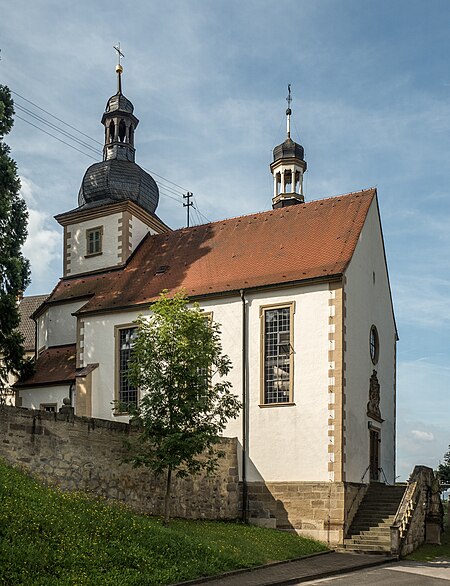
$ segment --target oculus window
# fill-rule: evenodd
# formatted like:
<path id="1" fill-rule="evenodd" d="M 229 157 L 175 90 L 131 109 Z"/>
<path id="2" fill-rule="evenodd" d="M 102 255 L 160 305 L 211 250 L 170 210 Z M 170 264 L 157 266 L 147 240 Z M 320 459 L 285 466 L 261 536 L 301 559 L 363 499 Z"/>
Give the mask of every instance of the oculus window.
<path id="1" fill-rule="evenodd" d="M 372 325 L 370 330 L 369 341 L 370 356 L 373 364 L 375 364 L 378 362 L 379 352 L 379 338 L 377 329 L 375 325 Z"/>

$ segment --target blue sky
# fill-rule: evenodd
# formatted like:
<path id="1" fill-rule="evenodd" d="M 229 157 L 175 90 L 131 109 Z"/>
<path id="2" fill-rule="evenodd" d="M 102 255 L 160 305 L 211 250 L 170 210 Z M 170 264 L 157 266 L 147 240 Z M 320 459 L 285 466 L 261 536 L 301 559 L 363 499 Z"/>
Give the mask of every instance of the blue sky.
<path id="1" fill-rule="evenodd" d="M 309 0 L 250 1 L 224 0 L 133 1 L 65 2 L 55 1 L 0 0 L 0 12 L 9 16 L 0 22 L 0 82 L 100 142 L 103 136 L 100 120 L 106 101 L 115 91 L 115 56 L 112 46 L 120 41 L 125 54 L 123 87 L 125 95 L 133 101 L 140 124 L 136 133 L 137 163 L 195 193 L 198 210 L 211 220 L 267 209 L 271 206 L 272 180 L 268 167 L 273 146 L 285 137 L 286 84 L 293 84 L 293 135 L 305 148 L 308 169 L 305 179 L 306 199 L 315 199 L 377 185 L 400 340 L 398 351 L 398 474 L 405 479 L 415 463 L 436 466 L 450 442 L 450 346 L 446 330 L 450 325 L 450 70 L 447 63 L 450 52 L 450 3 L 446 0 L 413 1 Z M 32 262 L 33 282 L 27 294 L 50 292 L 61 273 L 61 234 L 52 216 L 75 207 L 78 190 L 89 159 L 18 119 L 8 139 L 23 182 L 23 194 L 30 208 L 30 234 L 25 250 Z M 182 202 L 166 197 L 179 188 L 164 182 L 158 213 L 173 228 L 186 222 Z M 16 104 L 44 115 L 16 95 Z M 31 121 L 30 116 L 17 109 L 17 114 Z"/>

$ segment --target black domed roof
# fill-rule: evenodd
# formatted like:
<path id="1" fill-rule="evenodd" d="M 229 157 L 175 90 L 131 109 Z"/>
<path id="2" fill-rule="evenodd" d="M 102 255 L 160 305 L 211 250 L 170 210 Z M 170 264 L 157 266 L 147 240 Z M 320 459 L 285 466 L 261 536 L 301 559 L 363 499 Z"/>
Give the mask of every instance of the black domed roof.
<path id="1" fill-rule="evenodd" d="M 114 95 L 110 97 L 106 105 L 105 112 L 107 113 L 120 110 L 118 111 L 126 112 L 132 114 L 134 110 L 134 107 L 130 100 L 128 100 L 120 91 Z"/>
<path id="2" fill-rule="evenodd" d="M 273 158 L 274 162 L 280 159 L 289 158 L 295 157 L 304 160 L 304 148 L 289 137 L 283 142 L 283 143 L 274 147 L 273 152 Z"/>
<path id="3" fill-rule="evenodd" d="M 132 200 L 150 213 L 154 213 L 159 202 L 159 191 L 156 183 L 152 177 L 134 162 L 125 160 L 113 159 L 108 160 L 93 164 L 87 170 L 83 178 L 78 197 L 78 206 L 94 206 L 127 200 Z"/>

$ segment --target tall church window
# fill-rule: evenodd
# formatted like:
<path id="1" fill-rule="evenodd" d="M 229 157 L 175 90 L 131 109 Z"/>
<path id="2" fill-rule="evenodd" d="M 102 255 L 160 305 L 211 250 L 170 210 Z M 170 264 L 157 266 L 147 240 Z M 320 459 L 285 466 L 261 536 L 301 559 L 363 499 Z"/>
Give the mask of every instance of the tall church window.
<path id="1" fill-rule="evenodd" d="M 275 404 L 292 403 L 293 399 L 293 314 L 294 307 L 293 303 L 285 306 L 274 306 L 262 308 L 261 314 L 262 336 L 262 404 L 266 405 Z"/>
<path id="2" fill-rule="evenodd" d="M 116 400 L 120 403 L 127 405 L 132 404 L 136 405 L 138 401 L 138 390 L 131 383 L 129 379 L 129 363 L 132 353 L 132 351 L 137 334 L 137 327 L 123 327 L 116 330 L 118 351 L 117 354 L 117 361 Z"/>
<path id="3" fill-rule="evenodd" d="M 102 253 L 102 241 L 103 227 L 100 226 L 86 230 L 86 256 L 96 255 Z"/>

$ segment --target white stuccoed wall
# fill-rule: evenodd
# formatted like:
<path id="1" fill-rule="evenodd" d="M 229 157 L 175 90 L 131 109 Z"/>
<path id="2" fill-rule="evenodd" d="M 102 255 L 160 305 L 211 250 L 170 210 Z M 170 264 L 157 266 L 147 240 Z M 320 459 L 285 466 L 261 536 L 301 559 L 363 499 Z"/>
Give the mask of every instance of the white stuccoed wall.
<path id="1" fill-rule="evenodd" d="M 77 274 L 114 266 L 121 264 L 118 247 L 119 227 L 119 219 L 122 218 L 122 212 L 84 221 L 76 224 L 67 226 L 67 231 L 71 233 L 71 238 L 67 241 L 70 246 L 70 263 L 67 267 L 70 268 L 70 276 Z M 86 257 L 86 230 L 103 225 L 102 246 L 102 254 L 90 257 Z"/>
<path id="2" fill-rule="evenodd" d="M 74 344 L 76 341 L 76 318 L 72 314 L 85 304 L 86 300 L 83 301 L 69 302 L 49 306 L 45 311 L 38 319 L 38 326 L 37 330 L 38 334 L 37 347 L 40 350 L 45 347 L 55 346 L 69 344 Z"/>
<path id="3" fill-rule="evenodd" d="M 327 481 L 328 383 L 328 309 L 329 292 L 327 284 L 285 289 L 269 296 L 265 293 L 246 294 L 247 302 L 249 369 L 249 453 L 248 480 L 283 481 L 290 480 L 295 481 L 308 480 Z M 264 305 L 295 301 L 294 328 L 294 406 L 260 407 L 260 307 Z M 137 318 L 137 311 L 84 318 L 84 363 L 99 363 L 100 367 L 93 372 L 93 417 L 126 421 L 127 417 L 114 417 L 111 404 L 114 399 L 114 370 L 112 357 L 115 351 L 114 326 L 128 324 Z M 224 352 L 230 356 L 233 368 L 228 378 L 231 382 L 236 393 L 241 397 L 242 355 L 241 351 L 242 331 L 242 305 L 239 297 L 203 301 L 200 306 L 206 311 L 213 311 L 213 320 L 221 324 Z M 242 438 L 242 422 L 239 418 L 229 422 L 224 436 Z"/>
<path id="4" fill-rule="evenodd" d="M 346 451 L 345 480 L 359 483 L 369 463 L 369 435 L 367 409 L 367 403 L 369 399 L 369 380 L 374 368 L 377 372 L 381 397 L 380 406 L 383 423 L 373 421 L 374 427 L 381 427 L 381 465 L 389 482 L 394 482 L 395 472 L 395 328 L 391 305 L 377 206 L 375 199 L 370 208 L 353 257 L 346 271 L 345 295 L 346 315 L 345 321 L 346 331 L 345 371 L 346 381 L 345 393 L 346 399 Z M 376 326 L 379 334 L 380 350 L 378 364 L 373 366 L 369 350 L 369 334 L 372 323 Z M 364 481 L 368 482 L 369 476 L 367 472 Z M 373 272 L 375 272 L 375 285 L 373 281 Z"/>
<path id="5" fill-rule="evenodd" d="M 69 385 L 55 385 L 42 388 L 37 387 L 33 388 L 20 390 L 20 396 L 22 399 L 22 406 L 31 409 L 40 409 L 40 405 L 44 403 L 46 404 L 57 403 L 57 412 L 63 404 L 63 399 L 69 397 L 70 391 Z"/>
<path id="6" fill-rule="evenodd" d="M 135 249 L 147 233 L 156 234 L 157 232 L 139 219 L 132 215 L 130 224 L 131 234 L 131 250 L 134 251 Z"/>

